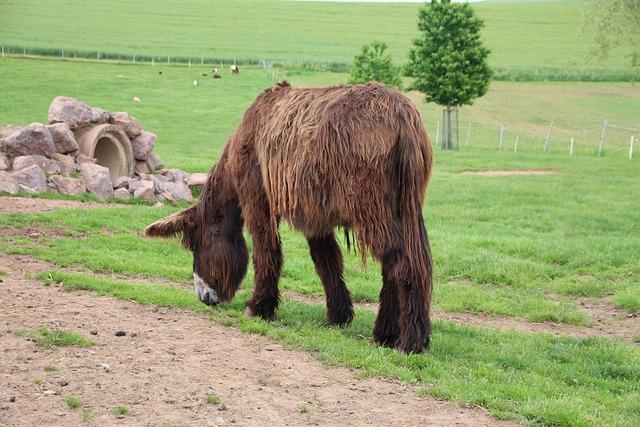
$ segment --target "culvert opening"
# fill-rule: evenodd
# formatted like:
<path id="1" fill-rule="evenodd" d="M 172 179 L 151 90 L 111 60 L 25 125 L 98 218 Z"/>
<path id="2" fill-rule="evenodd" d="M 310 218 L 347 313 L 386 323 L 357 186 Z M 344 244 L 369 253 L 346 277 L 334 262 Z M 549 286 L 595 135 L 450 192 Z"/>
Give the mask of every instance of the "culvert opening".
<path id="1" fill-rule="evenodd" d="M 96 126 L 80 133 L 75 136 L 79 144 L 81 153 L 91 158 L 96 159 L 96 163 L 109 169 L 110 177 L 113 183 L 118 178 L 122 176 L 133 176 L 135 162 L 132 145 L 126 134 L 117 126 L 105 124 Z"/>
<path id="2" fill-rule="evenodd" d="M 93 157 L 96 159 L 97 164 L 108 168 L 112 182 L 115 181 L 118 177 L 123 176 L 122 160 L 120 154 L 117 144 L 114 141 L 107 137 L 103 137 L 98 140 L 96 144 Z"/>

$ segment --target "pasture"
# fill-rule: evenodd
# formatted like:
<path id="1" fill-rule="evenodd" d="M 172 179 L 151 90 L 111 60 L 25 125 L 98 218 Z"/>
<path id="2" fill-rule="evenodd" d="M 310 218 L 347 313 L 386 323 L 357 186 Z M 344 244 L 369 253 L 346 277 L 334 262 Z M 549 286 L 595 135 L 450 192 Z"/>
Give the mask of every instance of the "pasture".
<path id="1" fill-rule="evenodd" d="M 406 61 L 411 40 L 416 37 L 416 17 L 419 4 L 413 3 L 374 4 L 326 2 L 240 0 L 234 2 L 201 0 L 184 3 L 176 10 L 175 3 L 168 0 L 145 0 L 132 3 L 125 0 L 110 1 L 108 5 L 87 5 L 81 0 L 57 0 L 44 3 L 39 0 L 5 0 L 0 18 L 0 44 L 21 46 L 36 51 L 40 49 L 65 49 L 69 55 L 76 51 L 111 53 L 157 56 L 164 59 L 168 56 L 191 56 L 195 62 L 202 56 L 242 61 L 264 59 L 292 64 L 304 62 L 315 64 L 349 64 L 360 46 L 373 40 L 386 41 L 395 61 L 400 64 Z M 603 62 L 586 60 L 592 38 L 589 31 L 579 31 L 583 13 L 583 2 L 576 0 L 562 1 L 521 1 L 513 2 L 491 1 L 475 4 L 474 8 L 486 22 L 483 34 L 489 48 L 493 51 L 490 60 L 492 67 L 510 70 L 526 70 L 529 76 L 548 67 L 559 74 L 568 70 L 597 69 L 606 76 L 629 68 L 625 50 L 615 52 Z"/>
<path id="2" fill-rule="evenodd" d="M 488 96 L 460 114 L 474 123 L 473 144 L 457 152 L 436 151 L 436 166 L 424 211 L 435 260 L 435 327 L 432 348 L 428 353 L 408 356 L 371 344 L 371 328 L 380 285 L 380 267 L 372 261 L 363 269 L 359 254 L 345 253 L 346 281 L 358 305 L 355 323 L 344 329 L 325 327 L 322 285 L 316 275 L 303 237 L 281 225 L 285 263 L 281 285 L 284 294 L 277 322 L 243 318 L 242 309 L 252 286 L 251 270 L 234 302 L 211 310 L 197 301 L 191 289 L 191 256 L 175 241 L 156 241 L 140 237 L 143 227 L 177 209 L 169 206 L 92 207 L 90 216 L 85 209 L 61 209 L 46 213 L 17 212 L 0 214 L 0 249 L 7 254 L 43 261 L 32 280 L 70 292 L 68 298 L 81 291 L 168 309 L 179 309 L 249 333 L 262 335 L 289 348 L 310 351 L 326 364 L 352 368 L 364 376 L 390 378 L 414 385 L 417 394 L 481 406 L 495 417 L 533 425 L 636 425 L 640 420 L 637 398 L 640 387 L 640 332 L 635 315 L 640 308 L 640 189 L 637 184 L 639 164 L 626 158 L 624 140 L 609 147 L 602 159 L 594 158 L 595 144 L 568 158 L 565 141 L 555 139 L 550 153 L 543 153 L 539 136 L 551 116 L 567 127 L 584 128 L 603 116 L 619 122 L 632 122 L 640 100 L 640 93 L 630 84 L 554 83 L 494 83 Z M 272 84 L 271 77 L 259 69 L 243 68 L 239 76 L 227 74 L 219 81 L 199 76 L 206 69 L 36 60 L 6 59 L 0 66 L 6 96 L 0 99 L 1 122 L 22 124 L 44 120 L 49 101 L 62 93 L 111 110 L 129 111 L 160 136 L 156 150 L 170 166 L 193 171 L 209 170 L 247 106 L 260 91 Z M 520 134 L 531 133 L 530 145 L 525 138 L 518 153 L 497 151 L 495 127 L 499 120 L 509 120 Z M 288 76 L 297 85 L 323 85 L 345 81 L 345 74 L 293 71 Z M 538 169 L 551 172 L 545 175 L 481 176 L 460 173 L 467 170 Z M 418 105 L 431 134 L 439 111 L 410 94 Z M 127 405 L 141 414 L 146 410 L 133 399 Z M 99 404 L 95 411 L 113 415 Z M 131 103 L 132 96 L 140 96 L 142 103 Z M 198 87 L 191 86 L 192 79 L 202 80 Z M 79 390 L 73 393 L 86 402 Z"/>
<path id="3" fill-rule="evenodd" d="M 192 256 L 177 239 L 151 240 L 141 234 L 147 225 L 188 205 L 153 205 L 142 202 L 100 204 L 94 196 L 71 197 L 46 192 L 37 199 L 0 197 L 0 340 L 3 351 L 0 366 L 0 424 L 185 424 L 341 424 L 347 415 L 354 424 L 415 425 L 637 426 L 640 416 L 640 152 L 628 159 L 629 138 L 638 132 L 608 128 L 604 153 L 596 157 L 603 121 L 630 128 L 639 128 L 640 88 L 631 82 L 538 81 L 539 75 L 566 80 L 578 75 L 613 81 L 630 70 L 623 50 L 602 61 L 586 60 L 591 36 L 580 32 L 582 1 L 484 1 L 473 6 L 486 23 L 483 33 L 500 80 L 521 77 L 526 81 L 492 81 L 488 94 L 460 111 L 460 150 L 435 150 L 435 166 L 423 211 L 434 258 L 433 333 L 429 352 L 408 355 L 374 345 L 371 333 L 381 286 L 381 266 L 368 257 L 366 267 L 338 233 L 344 258 L 346 282 L 356 304 L 354 322 L 345 328 L 327 326 L 323 287 L 315 271 L 306 239 L 283 222 L 280 226 L 284 257 L 278 318 L 271 322 L 242 316 L 253 287 L 252 264 L 234 301 L 211 308 L 201 303 L 193 293 Z M 111 111 L 128 111 L 159 138 L 154 150 L 169 167 L 196 173 L 210 171 L 245 111 L 258 94 L 275 83 L 271 73 L 243 61 L 274 60 L 277 73 L 299 87 L 345 84 L 349 74 L 327 70 L 345 68 L 361 45 L 378 39 L 388 44 L 395 63 L 403 63 L 415 35 L 417 4 L 239 0 L 174 2 L 166 0 L 114 1 L 89 6 L 80 0 L 4 0 L 0 17 L 0 45 L 26 47 L 33 53 L 65 49 L 67 60 L 10 56 L 0 60 L 0 125 L 45 122 L 51 99 L 62 94 Z M 442 109 L 423 102 L 420 93 L 406 92 L 418 108 L 434 145 Z M 120 53 L 122 61 L 68 60 L 75 53 Z M 226 59 L 221 79 L 212 79 L 212 63 L 199 67 L 200 56 Z M 166 65 L 166 56 L 193 57 L 193 67 Z M 130 64 L 132 54 L 158 57 L 154 64 Z M 542 149 L 551 121 L 554 125 L 547 153 Z M 227 67 L 236 58 L 241 72 L 232 76 Z M 499 150 L 499 127 L 504 125 L 503 150 Z M 573 156 L 568 156 L 571 136 L 576 144 Z"/>

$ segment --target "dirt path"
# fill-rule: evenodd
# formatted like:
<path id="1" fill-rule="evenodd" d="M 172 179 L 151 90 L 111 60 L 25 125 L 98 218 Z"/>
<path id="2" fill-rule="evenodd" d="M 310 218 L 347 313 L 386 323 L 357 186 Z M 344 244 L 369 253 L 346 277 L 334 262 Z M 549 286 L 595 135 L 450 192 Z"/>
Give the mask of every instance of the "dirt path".
<path id="1" fill-rule="evenodd" d="M 0 425 L 80 425 L 82 410 L 91 410 L 93 425 L 131 424 L 178 425 L 366 425 L 508 425 L 493 419 L 479 408 L 467 408 L 429 398 L 418 398 L 413 387 L 379 379 L 360 379 L 349 369 L 325 367 L 305 352 L 289 351 L 261 336 L 248 335 L 186 312 L 136 304 L 82 292 L 67 293 L 56 287 L 46 287 L 28 278 L 28 271 L 40 271 L 49 267 L 46 263 L 35 263 L 31 258 L 0 255 L 0 267 L 9 274 L 1 277 L 0 292 Z M 43 349 L 11 333 L 19 328 L 41 326 L 70 330 L 98 341 L 96 347 Z M 220 398 L 224 408 L 203 403 L 204 395 L 215 392 Z M 77 396 L 83 403 L 81 408 L 73 410 L 67 407 L 64 398 L 69 395 Z M 118 419 L 111 411 L 118 406 L 127 406 L 132 414 Z M 54 365 L 58 372 L 44 372 L 44 365 Z M 126 330 L 126 336 L 115 337 L 116 330 Z M 300 412 L 300 405 L 306 405 L 308 413 Z M 45 394 L 48 389 L 56 394 Z"/>
<path id="2" fill-rule="evenodd" d="M 2 196 L 0 199 L 0 214 L 5 213 L 25 213 L 46 212 L 60 208 L 98 208 L 122 206 L 127 206 L 125 205 L 104 204 L 93 202 L 88 202 L 64 200 L 55 200 L 35 198 Z"/>

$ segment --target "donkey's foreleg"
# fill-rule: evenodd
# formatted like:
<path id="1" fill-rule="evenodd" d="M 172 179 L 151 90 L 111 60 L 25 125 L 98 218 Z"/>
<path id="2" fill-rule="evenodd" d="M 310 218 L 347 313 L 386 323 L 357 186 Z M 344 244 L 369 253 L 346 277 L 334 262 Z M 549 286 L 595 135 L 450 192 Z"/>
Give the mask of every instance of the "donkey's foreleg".
<path id="1" fill-rule="evenodd" d="M 278 231 L 277 224 L 270 223 L 269 210 L 265 205 L 245 216 L 245 222 L 252 236 L 253 244 L 253 251 L 252 255 L 254 268 L 254 291 L 252 297 L 246 304 L 247 308 L 245 314 L 251 316 L 259 316 L 268 320 L 275 319 L 275 311 L 279 302 L 278 282 L 280 277 L 283 260 L 280 237 Z"/>
<path id="2" fill-rule="evenodd" d="M 327 309 L 327 315 L 328 323 L 334 325 L 345 325 L 350 323 L 354 316 L 354 313 L 350 294 L 345 284 L 343 276 L 343 260 L 342 255 L 334 234 L 332 233 L 328 235 L 320 237 L 308 238 L 308 242 L 310 249 L 310 253 L 315 265 L 316 271 L 321 280 L 325 290 Z"/>

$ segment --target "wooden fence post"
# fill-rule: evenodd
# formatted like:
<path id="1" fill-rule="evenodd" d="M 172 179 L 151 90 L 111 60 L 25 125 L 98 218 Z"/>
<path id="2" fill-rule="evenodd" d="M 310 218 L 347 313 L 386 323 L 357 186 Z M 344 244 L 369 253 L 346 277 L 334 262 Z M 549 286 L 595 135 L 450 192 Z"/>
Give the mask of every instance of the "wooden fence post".
<path id="1" fill-rule="evenodd" d="M 61 60 L 64 61 L 64 50 L 61 50 Z"/>
<path id="2" fill-rule="evenodd" d="M 499 130 L 499 151 L 503 151 L 504 149 L 503 138 L 504 130 L 504 126 L 505 125 L 501 124 Z"/>
<path id="3" fill-rule="evenodd" d="M 5 59 L 4 45 L 3 47 L 2 45 L 2 59 Z"/>
<path id="4" fill-rule="evenodd" d="M 519 137 L 517 134 L 515 139 L 514 146 L 514 153 L 517 152 L 518 149 L 518 145 Z"/>
<path id="5" fill-rule="evenodd" d="M 469 122 L 467 130 L 467 132 L 465 140 L 465 148 L 467 148 L 469 144 L 470 140 L 471 131 L 472 127 L 472 123 L 470 122 Z"/>
<path id="6" fill-rule="evenodd" d="M 436 146 L 439 146 L 439 139 L 440 125 L 440 121 L 437 121 L 436 132 Z"/>
<path id="7" fill-rule="evenodd" d="M 636 136 L 631 136 L 629 150 L 628 156 L 629 160 L 632 160 L 633 152 L 635 137 Z"/>
<path id="8" fill-rule="evenodd" d="M 601 133 L 597 157 L 601 157 L 602 154 L 604 150 L 605 141 L 606 131 L 608 124 L 608 119 L 605 119 Z"/>
<path id="9" fill-rule="evenodd" d="M 572 135 L 570 142 L 570 148 L 569 152 L 570 156 L 573 156 L 574 152 L 574 138 Z"/>
<path id="10" fill-rule="evenodd" d="M 549 126 L 546 136 L 544 146 L 544 152 L 548 152 L 551 138 L 551 136 L 554 124 L 554 121 L 552 121 Z"/>

